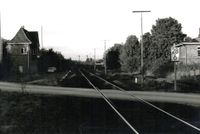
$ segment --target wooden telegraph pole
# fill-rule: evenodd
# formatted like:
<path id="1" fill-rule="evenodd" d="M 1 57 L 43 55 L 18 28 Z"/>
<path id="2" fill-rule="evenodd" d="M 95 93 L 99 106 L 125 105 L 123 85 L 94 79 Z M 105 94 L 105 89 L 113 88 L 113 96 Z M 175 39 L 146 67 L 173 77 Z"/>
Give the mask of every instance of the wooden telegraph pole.
<path id="1" fill-rule="evenodd" d="M 94 71 L 96 71 L 96 48 L 94 48 Z"/>
<path id="2" fill-rule="evenodd" d="M 2 31 L 1 26 L 1 11 L 0 13 L 0 63 L 2 63 L 3 55 L 3 44 L 1 34 L 1 29 Z"/>
<path id="3" fill-rule="evenodd" d="M 41 26 L 41 47 L 43 50 L 43 26 Z"/>
<path id="4" fill-rule="evenodd" d="M 107 75 L 107 63 L 105 62 L 107 62 L 106 49 L 106 41 L 108 40 L 104 40 L 104 47 L 105 59 L 104 67 L 105 71 L 105 75 Z"/>
<path id="5" fill-rule="evenodd" d="M 141 15 L 141 85 L 143 88 L 144 76 L 144 72 L 143 59 L 143 19 L 142 15 L 143 13 L 152 12 L 150 11 L 144 10 L 142 11 L 131 11 L 134 13 L 140 13 Z"/>

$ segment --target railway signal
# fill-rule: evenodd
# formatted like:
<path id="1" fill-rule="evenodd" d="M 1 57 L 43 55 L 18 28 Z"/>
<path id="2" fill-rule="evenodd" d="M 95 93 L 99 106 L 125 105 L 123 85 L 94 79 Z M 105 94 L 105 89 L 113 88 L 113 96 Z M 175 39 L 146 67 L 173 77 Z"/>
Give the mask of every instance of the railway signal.
<path id="1" fill-rule="evenodd" d="M 179 60 L 180 50 L 179 49 L 181 48 L 179 48 L 174 45 L 171 47 L 171 61 L 178 62 Z"/>
<path id="2" fill-rule="evenodd" d="M 171 61 L 175 62 L 174 63 L 174 91 L 178 90 L 177 89 L 177 81 L 176 83 L 177 75 L 177 62 L 179 61 L 180 49 L 179 47 L 176 47 L 175 43 L 171 48 Z"/>

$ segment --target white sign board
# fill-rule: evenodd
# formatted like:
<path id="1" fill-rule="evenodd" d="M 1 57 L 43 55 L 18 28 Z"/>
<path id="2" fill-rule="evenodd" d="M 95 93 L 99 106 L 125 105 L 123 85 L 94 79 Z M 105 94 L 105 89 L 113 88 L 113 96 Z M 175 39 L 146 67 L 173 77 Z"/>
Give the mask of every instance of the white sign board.
<path id="1" fill-rule="evenodd" d="M 23 73 L 23 66 L 19 66 L 19 72 L 22 73 Z"/>
<path id="2" fill-rule="evenodd" d="M 179 61 L 180 49 L 179 47 L 172 46 L 171 49 L 171 60 L 174 61 Z"/>

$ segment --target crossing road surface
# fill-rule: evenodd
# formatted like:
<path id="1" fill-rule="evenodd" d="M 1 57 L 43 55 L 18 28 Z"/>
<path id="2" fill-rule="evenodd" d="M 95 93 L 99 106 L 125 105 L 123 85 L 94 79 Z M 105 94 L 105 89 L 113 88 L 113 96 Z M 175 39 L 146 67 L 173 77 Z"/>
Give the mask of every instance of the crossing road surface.
<path id="1" fill-rule="evenodd" d="M 200 94 L 182 93 L 177 93 L 157 92 L 137 91 L 127 91 L 129 95 L 130 94 L 134 94 L 133 95 L 144 99 L 145 100 L 155 102 L 165 102 L 181 104 L 185 104 L 195 106 L 200 106 Z M 26 86 L 25 84 L 25 91 L 30 93 L 43 94 L 62 95 L 78 97 L 98 98 L 101 98 L 101 95 L 93 89 L 87 88 L 79 88 L 63 87 L 47 86 L 31 85 L 27 84 Z M 105 95 L 111 99 L 124 100 L 130 100 L 132 101 L 137 100 L 123 92 L 117 90 L 105 89 L 100 91 L 105 94 Z M 20 84 L 8 82 L 0 82 L 0 90 L 2 91 L 17 92 L 21 92 L 22 90 L 22 85 Z"/>

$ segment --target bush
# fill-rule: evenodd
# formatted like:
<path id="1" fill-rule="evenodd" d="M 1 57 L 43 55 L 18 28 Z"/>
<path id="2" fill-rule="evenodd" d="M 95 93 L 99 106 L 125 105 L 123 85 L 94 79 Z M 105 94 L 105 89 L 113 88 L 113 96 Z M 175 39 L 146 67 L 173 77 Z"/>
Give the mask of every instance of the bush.
<path id="1" fill-rule="evenodd" d="M 161 77 L 163 78 L 167 76 L 168 73 L 173 72 L 174 68 L 174 66 L 173 62 L 170 61 L 164 64 L 160 65 L 155 64 L 153 70 L 153 72 L 156 76 Z"/>
<path id="2" fill-rule="evenodd" d="M 161 82 L 154 80 L 147 80 L 144 84 L 144 90 L 149 91 L 169 91 L 173 89 L 173 87 L 172 89 L 173 85 L 165 81 L 161 81 Z"/>
<path id="3" fill-rule="evenodd" d="M 193 77 L 191 76 L 189 77 L 184 77 L 180 80 L 177 81 L 178 85 L 178 90 L 181 92 L 200 92 L 200 86 L 199 79 L 200 81 L 200 76 L 195 77 L 194 75 Z"/>

